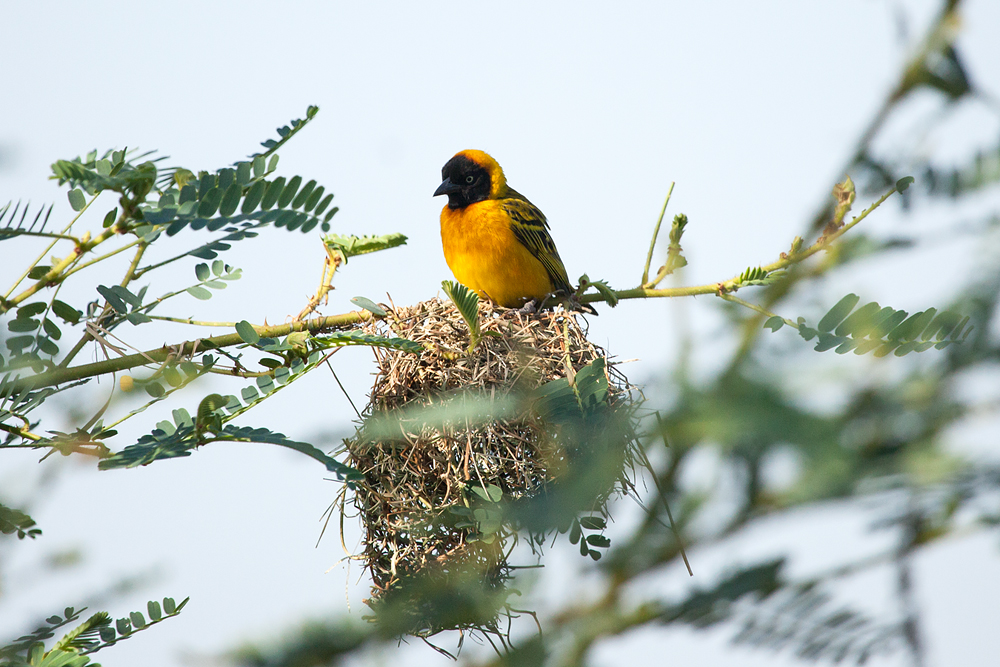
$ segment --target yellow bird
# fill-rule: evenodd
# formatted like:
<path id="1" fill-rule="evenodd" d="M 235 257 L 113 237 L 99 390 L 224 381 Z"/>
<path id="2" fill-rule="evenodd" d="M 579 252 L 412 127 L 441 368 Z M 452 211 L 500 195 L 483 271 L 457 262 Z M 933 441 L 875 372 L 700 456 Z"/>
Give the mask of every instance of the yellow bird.
<path id="1" fill-rule="evenodd" d="M 521 307 L 532 301 L 542 304 L 548 295 L 570 297 L 574 293 L 542 212 L 522 195 L 508 186 L 503 170 L 491 156 L 480 150 L 466 150 L 458 153 L 445 164 L 442 170 L 443 181 L 433 195 L 448 195 L 448 204 L 443 208 L 440 219 L 443 248 L 447 263 L 458 281 L 501 306 L 510 308 Z M 596 314 L 591 306 L 577 304 L 581 308 Z"/>

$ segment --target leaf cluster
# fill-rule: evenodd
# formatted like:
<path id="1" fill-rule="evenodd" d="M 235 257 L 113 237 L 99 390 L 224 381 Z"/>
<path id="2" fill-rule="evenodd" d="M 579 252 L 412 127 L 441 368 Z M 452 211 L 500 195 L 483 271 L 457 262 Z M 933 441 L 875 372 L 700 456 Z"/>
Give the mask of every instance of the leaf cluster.
<path id="1" fill-rule="evenodd" d="M 820 352 L 833 349 L 840 355 L 852 351 L 857 355 L 873 352 L 875 357 L 882 357 L 892 353 L 896 356 L 904 356 L 912 352 L 922 352 L 932 348 L 943 349 L 968 337 L 972 330 L 968 325 L 970 318 L 948 310 L 940 312 L 932 308 L 912 314 L 873 302 L 857 307 L 861 297 L 851 293 L 843 298 L 822 317 L 816 328 L 808 327 L 801 317 L 797 327 L 801 337 L 808 341 L 817 339 L 814 349 Z M 763 325 L 776 332 L 786 323 L 782 318 L 773 315 Z"/>
<path id="2" fill-rule="evenodd" d="M 19 539 L 23 539 L 26 537 L 35 538 L 43 532 L 36 526 L 36 522 L 27 514 L 19 510 L 0 504 L 0 533 L 7 534 L 12 534 L 16 533 Z"/>
<path id="3" fill-rule="evenodd" d="M 138 632 L 178 615 L 190 599 L 185 599 L 179 603 L 168 597 L 161 602 L 154 600 L 147 602 L 148 621 L 140 611 L 131 612 L 128 616 L 114 621 L 107 612 L 97 612 L 57 640 L 50 649 L 45 650 L 45 641 L 54 637 L 56 630 L 79 620 L 86 607 L 79 610 L 67 606 L 62 617 L 57 614 L 47 618 L 44 625 L 0 648 L 0 665 L 8 667 L 81 667 L 85 665 L 100 666 L 90 662 L 89 655 L 129 638 Z"/>

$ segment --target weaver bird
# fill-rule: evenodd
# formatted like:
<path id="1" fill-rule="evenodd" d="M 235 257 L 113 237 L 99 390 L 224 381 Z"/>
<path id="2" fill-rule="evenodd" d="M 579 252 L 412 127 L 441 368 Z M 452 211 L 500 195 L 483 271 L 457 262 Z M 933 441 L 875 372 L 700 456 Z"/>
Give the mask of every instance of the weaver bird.
<path id="1" fill-rule="evenodd" d="M 530 310 L 533 301 L 541 305 L 551 295 L 571 298 L 574 293 L 565 268 L 549 232 L 549 226 L 543 213 L 526 198 L 508 186 L 503 170 L 491 156 L 480 150 L 464 150 L 455 155 L 442 168 L 443 181 L 433 195 L 448 195 L 448 202 L 441 212 L 441 234 L 445 258 L 456 279 L 479 294 L 504 307 L 512 308 L 526 306 Z M 597 314 L 589 305 L 575 304 L 581 309 Z"/>

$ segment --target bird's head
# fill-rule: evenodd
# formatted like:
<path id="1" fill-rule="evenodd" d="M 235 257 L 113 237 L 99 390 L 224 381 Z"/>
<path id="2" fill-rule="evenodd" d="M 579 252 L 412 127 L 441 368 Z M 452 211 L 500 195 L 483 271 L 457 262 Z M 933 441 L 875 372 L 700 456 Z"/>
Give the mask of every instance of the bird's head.
<path id="1" fill-rule="evenodd" d="M 442 182 L 433 195 L 448 194 L 448 206 L 453 209 L 461 208 L 483 200 L 500 198 L 507 189 L 506 181 L 502 168 L 489 154 L 478 150 L 465 150 L 458 153 L 446 163 L 442 169 Z"/>

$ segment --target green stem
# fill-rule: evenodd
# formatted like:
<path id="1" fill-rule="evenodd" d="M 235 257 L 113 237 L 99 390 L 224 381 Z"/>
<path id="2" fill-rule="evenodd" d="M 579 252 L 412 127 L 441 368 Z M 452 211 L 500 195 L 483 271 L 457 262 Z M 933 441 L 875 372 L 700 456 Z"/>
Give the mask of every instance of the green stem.
<path id="1" fill-rule="evenodd" d="M 135 269 L 142 257 L 149 244 L 144 242 L 140 238 L 135 241 L 124 246 L 104 256 L 104 258 L 113 255 L 137 244 L 140 245 L 123 280 L 120 284 L 123 287 L 127 286 L 130 281 L 134 279 L 134 275 Z M 84 333 L 78 341 L 62 361 L 60 362 L 59 367 L 63 368 L 67 367 L 72 360 L 83 348 L 91 338 L 89 331 Z M 98 320 L 99 322 L 107 313 L 109 306 L 106 304 Z M 69 275 L 84 267 L 79 266 L 74 269 L 62 277 L 62 281 Z M 102 258 L 98 258 L 89 263 L 94 263 Z"/>
<path id="2" fill-rule="evenodd" d="M 779 317 L 789 326 L 798 329 L 799 327 L 798 323 L 792 321 L 786 318 L 777 315 L 756 304 L 751 303 L 730 294 L 719 294 L 720 298 L 741 305 L 768 317 Z"/>
<path id="3" fill-rule="evenodd" d="M 58 241 L 60 239 L 54 239 L 47 247 L 28 267 L 25 271 L 4 295 L 0 302 L 6 303 L 6 301 L 23 280 L 27 277 L 37 264 L 45 258 Z M 62 231 L 61 234 L 66 234 L 72 227 L 75 223 L 98 197 L 100 192 L 92 197 Z M 4 310 L 9 309 L 4 306 Z"/>
<path id="4" fill-rule="evenodd" d="M 166 316 L 152 316 L 146 315 L 151 319 L 201 326 L 218 327 L 235 327 L 237 322 L 228 322 L 206 321 L 195 320 L 190 318 L 181 318 Z"/>
<path id="5" fill-rule="evenodd" d="M 695 286 L 657 289 L 640 287 L 615 292 L 615 296 L 620 300 L 643 298 L 665 298 L 706 294 L 725 294 L 736 291 L 742 285 L 738 275 L 725 281 Z M 798 264 L 830 246 L 844 234 L 864 219 L 896 192 L 895 188 L 886 193 L 850 222 L 834 232 L 819 239 L 812 246 L 791 255 L 784 255 L 776 261 L 760 267 L 768 274 Z M 580 296 L 580 303 L 606 301 L 605 297 L 597 292 Z"/>
<path id="6" fill-rule="evenodd" d="M 80 244 L 68 255 L 53 267 L 40 279 L 33 285 L 6 302 L 7 309 L 22 302 L 44 288 L 63 278 L 62 272 L 78 261 L 83 254 L 104 242 L 117 233 L 115 227 L 111 227 L 94 239 Z"/>
<path id="7" fill-rule="evenodd" d="M 660 228 L 676 182 L 672 182 L 669 189 L 664 203 L 655 226 L 647 256 L 640 285 L 644 285 L 648 283 L 649 271 L 655 246 Z"/>
<path id="8" fill-rule="evenodd" d="M 57 368 L 38 375 L 22 379 L 13 383 L 13 393 L 25 388 L 36 389 L 125 370 L 153 362 L 162 362 L 171 357 L 179 358 L 210 350 L 244 344 L 237 332 L 193 341 L 187 341 L 171 346 L 166 345 L 147 351 L 69 368 Z M 373 315 L 367 311 L 353 311 L 343 314 L 272 326 L 254 326 L 255 330 L 263 337 L 276 338 L 298 331 L 318 332 L 339 329 L 371 319 Z"/>
<path id="9" fill-rule="evenodd" d="M 68 271 L 62 276 L 62 280 L 64 280 L 75 273 L 94 264 L 105 260 L 130 248 L 142 242 L 142 238 L 137 238 L 131 242 L 116 249 L 79 265 Z"/>

